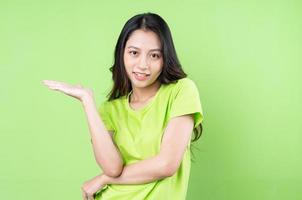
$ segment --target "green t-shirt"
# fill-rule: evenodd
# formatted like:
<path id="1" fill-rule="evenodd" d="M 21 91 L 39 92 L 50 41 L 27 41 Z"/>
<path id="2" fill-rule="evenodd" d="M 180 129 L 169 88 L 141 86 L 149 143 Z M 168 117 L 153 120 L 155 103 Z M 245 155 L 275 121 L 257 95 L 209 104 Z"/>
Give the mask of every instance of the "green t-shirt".
<path id="1" fill-rule="evenodd" d="M 149 158 L 156 155 L 160 152 L 160 147 L 165 128 L 171 118 L 182 115 L 194 113 L 194 127 L 200 124 L 203 119 L 202 109 L 198 90 L 194 82 L 188 78 L 182 78 L 176 83 L 162 84 L 154 97 L 144 107 L 134 110 L 130 107 L 128 99 L 131 92 L 124 96 L 112 101 L 104 101 L 99 108 L 100 115 L 107 129 L 114 131 L 113 138 L 121 154 L 125 165 L 127 165 Z M 186 148 L 180 167 L 173 176 L 143 184 L 110 184 L 106 186 L 97 194 L 95 199 L 100 200 L 184 200 L 186 196 L 191 165 L 190 144 Z"/>

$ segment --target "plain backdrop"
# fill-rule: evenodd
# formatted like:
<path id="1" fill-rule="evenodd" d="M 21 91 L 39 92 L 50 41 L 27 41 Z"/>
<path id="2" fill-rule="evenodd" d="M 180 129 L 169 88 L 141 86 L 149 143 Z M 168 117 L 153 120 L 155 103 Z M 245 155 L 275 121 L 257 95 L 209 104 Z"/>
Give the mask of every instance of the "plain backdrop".
<path id="1" fill-rule="evenodd" d="M 113 62 L 113 52 L 119 34 L 126 20 L 136 14 L 149 11 L 160 14 L 169 24 L 179 58 L 185 71 L 197 84 L 200 94 L 204 116 L 204 133 L 196 145 L 199 149 L 195 151 L 195 162 L 192 167 L 187 200 L 302 200 L 302 161 L 301 157 L 302 145 L 302 111 L 302 58 L 302 2 L 297 0 L 263 0 L 235 1 L 228 0 L 212 1 L 208 0 L 194 1 L 99 1 L 49 0 L 45 1 L 31 0 L 26 1 L 0 0 L 0 167 L 0 199 L 52 200 L 56 199 L 81 199 L 81 186 L 83 182 L 101 173 L 100 169 L 94 159 L 86 117 L 81 104 L 78 100 L 58 92 L 50 90 L 41 83 L 43 79 L 63 81 L 72 84 L 80 83 L 86 87 L 92 88 L 98 105 L 105 99 L 112 83 L 109 68 Z"/>

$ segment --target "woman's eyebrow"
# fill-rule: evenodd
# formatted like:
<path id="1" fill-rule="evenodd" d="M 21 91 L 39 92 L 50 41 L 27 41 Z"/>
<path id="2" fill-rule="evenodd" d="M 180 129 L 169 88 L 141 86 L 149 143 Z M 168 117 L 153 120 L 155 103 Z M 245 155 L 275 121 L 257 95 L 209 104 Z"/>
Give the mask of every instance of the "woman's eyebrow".
<path id="1" fill-rule="evenodd" d="M 161 51 L 161 49 L 157 48 L 155 49 L 151 49 L 148 51 Z M 130 46 L 126 48 L 130 49 L 129 48 L 139 49 L 139 48 L 134 46 Z"/>

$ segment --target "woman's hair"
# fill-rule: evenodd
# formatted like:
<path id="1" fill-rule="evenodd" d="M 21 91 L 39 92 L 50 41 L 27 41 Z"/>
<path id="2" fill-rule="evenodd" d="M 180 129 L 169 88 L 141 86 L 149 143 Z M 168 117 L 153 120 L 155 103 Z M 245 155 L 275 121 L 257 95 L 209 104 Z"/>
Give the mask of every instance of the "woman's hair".
<path id="1" fill-rule="evenodd" d="M 123 56 L 127 40 L 133 31 L 140 29 L 152 31 L 157 34 L 160 40 L 162 48 L 163 60 L 163 68 L 161 73 L 158 78 L 161 84 L 166 84 L 173 83 L 182 78 L 186 77 L 187 75 L 183 70 L 177 56 L 172 37 L 170 30 L 167 24 L 162 17 L 156 14 L 147 12 L 149 13 L 138 14 L 134 16 L 127 21 L 122 29 L 115 47 L 114 56 L 114 62 L 112 67 L 109 68 L 112 73 L 112 78 L 114 83 L 111 90 L 107 96 L 109 101 L 113 100 L 128 94 L 132 89 L 131 83 L 127 75 L 126 70 L 124 64 L 124 60 Z M 202 126 L 201 124 L 194 129 L 194 137 L 192 142 L 198 140 L 202 133 Z"/>

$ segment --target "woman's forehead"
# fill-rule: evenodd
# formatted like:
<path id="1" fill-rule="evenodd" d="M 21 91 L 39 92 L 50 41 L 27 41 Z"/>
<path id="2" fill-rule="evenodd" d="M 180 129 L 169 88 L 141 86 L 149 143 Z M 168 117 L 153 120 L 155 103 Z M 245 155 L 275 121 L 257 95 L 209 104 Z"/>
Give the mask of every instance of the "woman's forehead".
<path id="1" fill-rule="evenodd" d="M 161 48 L 161 43 L 159 38 L 157 34 L 152 31 L 147 30 L 147 31 L 139 29 L 138 29 L 131 34 L 126 44 L 126 48 L 132 47 L 132 48 L 148 50 L 160 50 Z"/>

